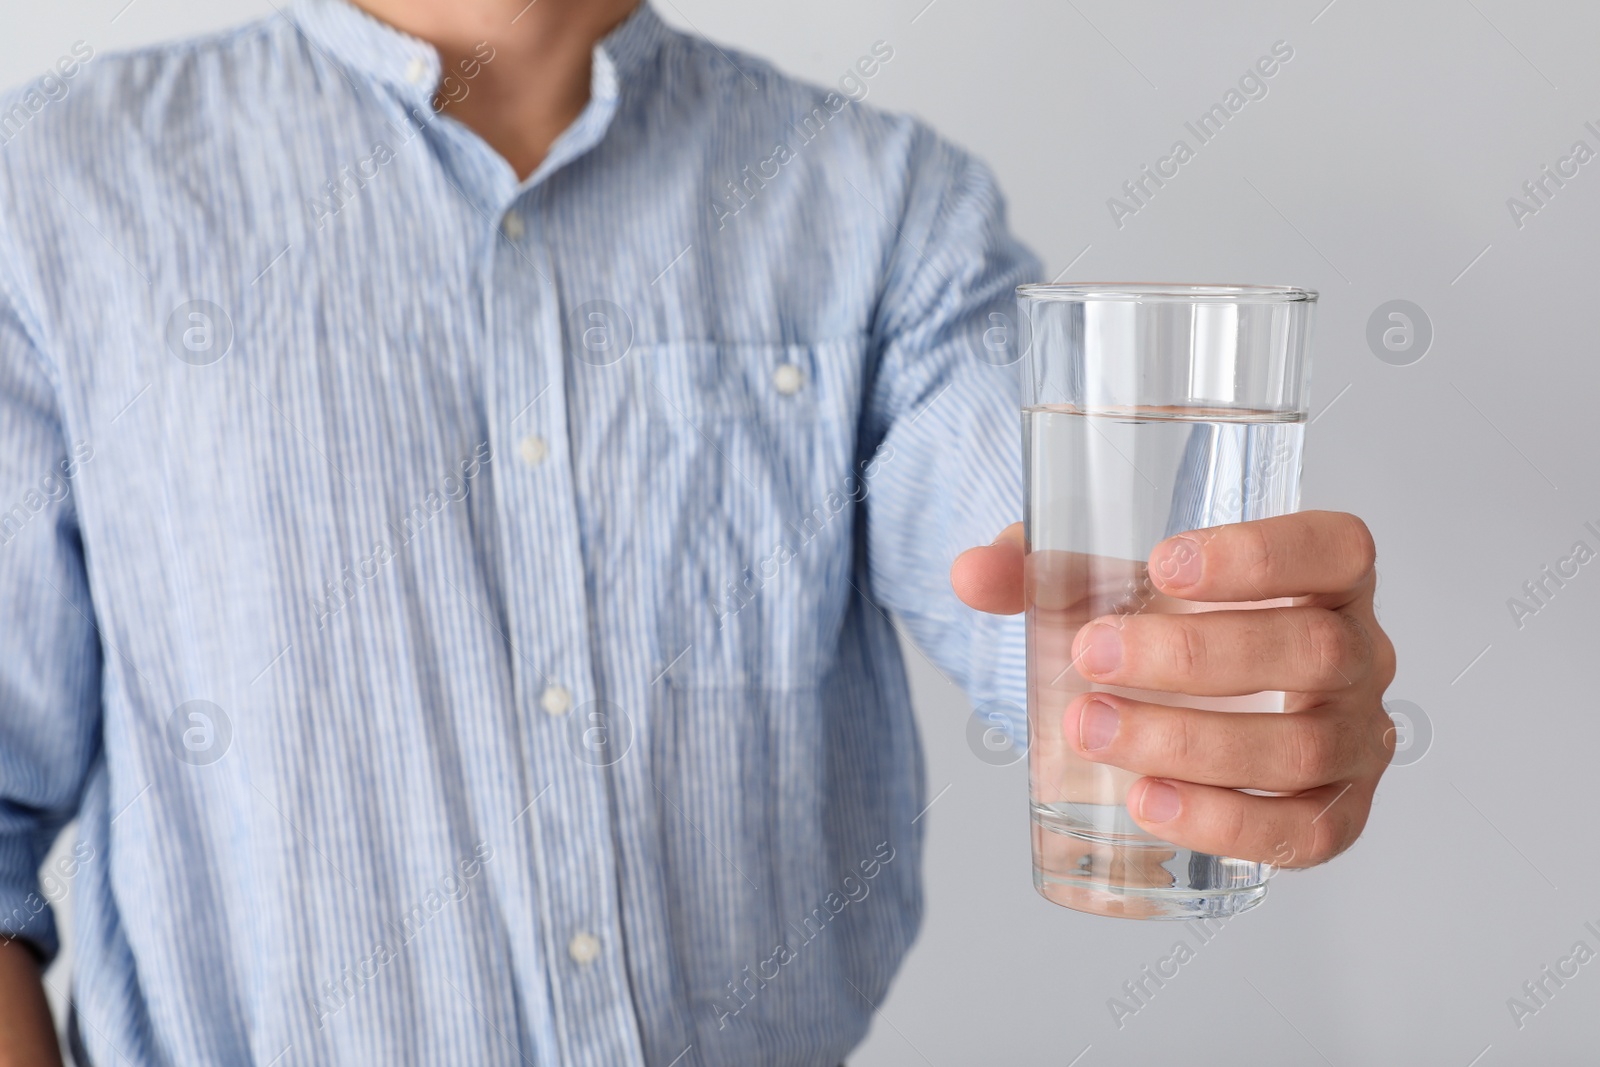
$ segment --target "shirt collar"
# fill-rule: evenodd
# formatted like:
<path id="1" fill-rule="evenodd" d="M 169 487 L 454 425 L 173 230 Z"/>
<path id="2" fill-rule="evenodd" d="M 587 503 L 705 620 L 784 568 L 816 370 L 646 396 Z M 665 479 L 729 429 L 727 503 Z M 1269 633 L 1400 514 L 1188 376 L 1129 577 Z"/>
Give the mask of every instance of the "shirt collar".
<path id="1" fill-rule="evenodd" d="M 291 16 L 313 47 L 334 62 L 385 85 L 417 104 L 430 102 L 441 78 L 441 62 L 437 50 L 430 44 L 381 21 L 347 0 L 296 0 Z M 615 96 L 626 81 L 649 63 L 670 33 L 648 0 L 643 0 L 636 9 L 596 45 L 593 91 L 599 97 Z"/>

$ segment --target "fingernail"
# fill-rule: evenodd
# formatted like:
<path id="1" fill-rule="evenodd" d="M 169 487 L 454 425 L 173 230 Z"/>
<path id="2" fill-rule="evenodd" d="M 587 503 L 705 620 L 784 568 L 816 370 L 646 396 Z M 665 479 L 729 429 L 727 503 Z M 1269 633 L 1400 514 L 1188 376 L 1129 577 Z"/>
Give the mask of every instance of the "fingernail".
<path id="1" fill-rule="evenodd" d="M 1092 625 L 1085 637 L 1080 661 L 1089 674 L 1102 675 L 1115 670 L 1122 663 L 1122 645 L 1120 634 L 1109 624 Z"/>
<path id="2" fill-rule="evenodd" d="M 1190 538 L 1179 536 L 1165 542 L 1155 559 L 1155 571 L 1164 586 L 1178 588 L 1191 586 L 1198 582 L 1201 576 L 1202 561 L 1199 543 Z"/>
<path id="3" fill-rule="evenodd" d="M 1178 815 L 1180 808 L 1180 798 L 1176 789 L 1169 784 L 1158 780 L 1148 784 L 1142 796 L 1139 815 L 1144 821 L 1158 823 L 1167 821 Z"/>
<path id="4" fill-rule="evenodd" d="M 1087 751 L 1097 751 L 1105 748 L 1110 744 L 1118 729 L 1120 716 L 1114 707 L 1100 700 L 1089 700 L 1080 713 L 1079 730 L 1081 747 Z"/>

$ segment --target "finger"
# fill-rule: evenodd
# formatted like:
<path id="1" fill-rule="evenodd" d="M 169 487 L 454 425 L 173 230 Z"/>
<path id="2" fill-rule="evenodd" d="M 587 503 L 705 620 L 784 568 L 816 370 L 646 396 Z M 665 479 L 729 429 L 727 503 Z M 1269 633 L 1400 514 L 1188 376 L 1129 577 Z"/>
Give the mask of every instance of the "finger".
<path id="1" fill-rule="evenodd" d="M 1144 778 L 1135 783 L 1128 795 L 1128 810 L 1142 828 L 1163 840 L 1199 852 L 1286 867 L 1309 867 L 1328 861 L 1349 847 L 1364 829 L 1376 781 L 1333 783 L 1290 797 L 1263 797 L 1233 790 L 1163 778 Z"/>
<path id="2" fill-rule="evenodd" d="M 1321 608 L 1292 606 L 1236 610 L 1219 610 L 1177 615 L 1135 615 L 1102 617 L 1087 624 L 1075 636 L 1072 654 L 1080 674 L 1098 684 L 1198 695 L 1239 695 L 1263 691 L 1328 692 L 1346 689 L 1366 679 L 1372 668 L 1372 642 L 1364 626 L 1350 615 Z"/>
<path id="3" fill-rule="evenodd" d="M 1374 541 L 1366 525 L 1358 517 L 1343 513 L 1312 511 L 1188 532 L 1163 541 L 1150 553 L 1148 573 L 1163 593 L 1189 600 L 1220 602 L 1252 601 L 1317 594 L 1334 598 L 1329 605 L 1347 601 L 1371 585 L 1375 559 Z"/>
<path id="4" fill-rule="evenodd" d="M 958 597 L 971 608 L 994 614 L 1016 614 L 1024 608 L 1023 585 L 1024 541 L 1022 523 L 1016 523 L 1007 527 L 991 545 L 969 549 L 958 556 L 951 568 L 951 583 Z"/>
<path id="5" fill-rule="evenodd" d="M 1105 693 L 1088 693 L 1073 700 L 1063 718 L 1063 735 L 1082 758 L 1154 777 L 1174 778 L 1203 785 L 1294 793 L 1377 773 L 1388 762 L 1393 742 L 1393 722 L 1386 713 L 1354 712 L 1344 705 L 1334 704 L 1303 711 L 1258 713 L 1213 711 L 1156 704 Z"/>

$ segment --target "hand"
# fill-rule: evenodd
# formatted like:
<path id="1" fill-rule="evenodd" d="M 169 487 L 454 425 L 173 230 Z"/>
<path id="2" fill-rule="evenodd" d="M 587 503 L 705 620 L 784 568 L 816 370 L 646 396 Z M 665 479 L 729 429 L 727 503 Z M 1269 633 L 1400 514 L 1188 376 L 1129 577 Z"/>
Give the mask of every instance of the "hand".
<path id="1" fill-rule="evenodd" d="M 0 936 L 0 1067 L 59 1067 L 62 1061 L 54 1024 L 44 991 L 40 965 L 32 950 L 26 944 Z"/>
<path id="2" fill-rule="evenodd" d="M 952 565 L 952 587 L 968 606 L 995 614 L 1017 614 L 1034 588 L 1034 730 L 1059 730 L 1064 753 L 1141 774 L 1125 795 L 1130 814 L 1142 828 L 1161 839 L 1202 852 L 1291 867 L 1315 866 L 1345 851 L 1364 829 L 1376 786 L 1393 752 L 1395 730 L 1381 699 L 1395 672 L 1395 652 L 1373 614 L 1375 548 L 1364 522 L 1348 513 L 1307 512 L 1184 533 L 1160 543 L 1144 565 L 1123 562 L 1167 607 L 1117 614 L 1115 600 L 1092 591 L 1074 606 L 1048 602 L 1054 578 L 1089 571 L 1102 575 L 1116 569 L 1088 557 L 1038 553 L 1025 564 L 1022 525 L 1014 523 L 990 546 L 967 550 Z M 1285 691 L 1284 713 L 1210 710 L 1197 706 L 1262 691 Z M 1052 655 L 1082 681 L 1053 702 L 1041 661 Z M 1171 706 L 1089 687 L 1191 695 L 1190 706 Z M 1039 719 L 1042 704 L 1057 721 Z M 1282 794 L 1257 797 L 1241 788 Z"/>

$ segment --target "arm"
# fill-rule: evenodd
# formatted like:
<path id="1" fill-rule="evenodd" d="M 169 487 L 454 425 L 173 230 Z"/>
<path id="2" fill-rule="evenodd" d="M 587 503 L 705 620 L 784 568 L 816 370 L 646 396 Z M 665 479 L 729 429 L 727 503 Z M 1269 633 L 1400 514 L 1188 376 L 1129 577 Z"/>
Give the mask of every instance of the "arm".
<path id="1" fill-rule="evenodd" d="M 44 332 L 14 268 L 19 260 L 0 216 L 0 1063 L 58 1064 L 59 1052 L 41 986 L 42 971 L 59 948 L 54 916 L 39 882 L 39 869 L 62 826 L 74 816 L 99 739 L 101 660 L 77 518 L 75 462 L 88 454 L 71 450 L 64 431 L 55 376 L 44 354 Z"/>
<path id="2" fill-rule="evenodd" d="M 895 616 L 941 673 L 1019 739 L 1025 731 L 1024 644 L 1021 619 L 973 612 L 958 600 L 944 576 L 959 552 L 1021 516 L 1023 485 L 1015 286 L 1039 279 L 1040 265 L 1006 228 L 1003 202 L 992 176 L 983 165 L 922 130 L 909 162 L 911 179 L 873 333 L 877 358 L 868 397 L 864 444 L 880 448 L 865 500 L 869 596 Z"/>
<path id="3" fill-rule="evenodd" d="M 62 1062 L 58 1043 L 42 982 L 42 971 L 37 957 L 26 943 L 0 937 L 0 1067 L 59 1067 Z"/>
<path id="4" fill-rule="evenodd" d="M 1100 693 L 1073 701 L 1065 731 L 1083 758 L 1123 767 L 1146 776 L 1128 792 L 1130 814 L 1154 835 L 1196 850 L 1295 867 L 1317 865 L 1347 848 L 1362 831 L 1395 738 L 1381 699 L 1395 672 L 1395 651 L 1374 616 L 1374 547 L 1364 523 L 1345 513 L 1308 512 L 1169 538 L 1152 553 L 1148 572 L 1168 597 L 1225 604 L 1294 597 L 1288 608 L 1092 620 L 1069 638 L 1073 655 L 1101 685 L 1212 695 L 1284 690 L 1290 714 L 1223 713 L 1150 704 Z M 868 422 L 887 449 L 866 498 L 872 599 L 894 611 L 929 658 L 977 704 L 993 701 L 1016 716 L 1012 737 L 1024 736 L 1024 693 L 1022 478 L 1013 286 L 1040 277 L 1038 265 L 1008 234 L 994 182 L 980 165 L 935 142 L 922 155 L 875 332 L 881 353 Z M 1086 646 L 1112 637 L 1119 654 L 1100 658 Z M 1256 797 L 1246 787 L 1285 795 Z"/>

